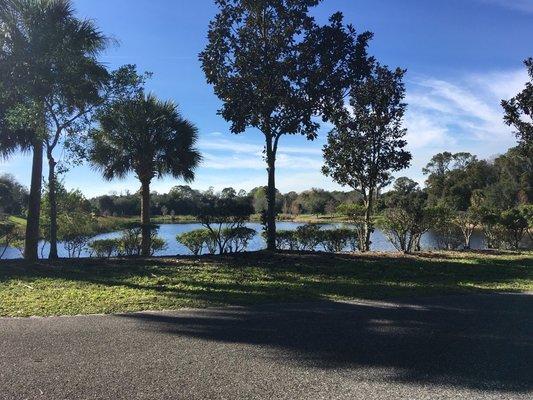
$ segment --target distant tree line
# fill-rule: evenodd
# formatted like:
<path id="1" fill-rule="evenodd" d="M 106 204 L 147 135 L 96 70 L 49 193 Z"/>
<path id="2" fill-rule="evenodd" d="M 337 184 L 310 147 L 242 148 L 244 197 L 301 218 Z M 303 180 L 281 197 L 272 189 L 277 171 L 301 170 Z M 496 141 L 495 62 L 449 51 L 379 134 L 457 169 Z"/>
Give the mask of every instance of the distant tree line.
<path id="1" fill-rule="evenodd" d="M 180 215 L 195 216 L 200 214 L 208 199 L 216 196 L 223 199 L 228 198 L 240 199 L 251 207 L 251 213 L 260 214 L 267 209 L 266 187 L 258 187 L 248 191 L 226 188 L 217 193 L 210 189 L 206 191 L 197 190 L 185 185 L 174 186 L 168 193 L 151 192 L 151 215 L 171 217 Z M 278 214 L 300 215 L 305 214 L 321 215 L 326 214 L 335 214 L 338 206 L 344 203 L 358 202 L 362 198 L 357 192 L 329 191 L 323 189 L 313 188 L 299 193 L 293 191 L 283 194 L 278 191 L 276 193 L 276 210 Z M 93 210 L 101 216 L 131 216 L 138 215 L 140 211 L 140 200 L 137 193 L 126 192 L 122 194 L 112 194 L 100 196 L 90 199 Z"/>

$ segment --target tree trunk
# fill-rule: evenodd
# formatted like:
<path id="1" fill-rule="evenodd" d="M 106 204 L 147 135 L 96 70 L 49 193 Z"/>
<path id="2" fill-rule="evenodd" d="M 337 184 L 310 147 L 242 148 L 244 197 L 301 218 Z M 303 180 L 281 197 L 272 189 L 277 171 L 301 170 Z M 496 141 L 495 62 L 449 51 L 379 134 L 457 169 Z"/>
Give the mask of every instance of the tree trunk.
<path id="1" fill-rule="evenodd" d="M 364 245 L 361 251 L 366 252 L 370 250 L 371 241 L 370 238 L 373 231 L 372 221 L 373 205 L 373 191 L 370 189 L 368 198 L 365 209 L 364 222 Z"/>
<path id="2" fill-rule="evenodd" d="M 41 196 L 42 174 L 43 152 L 43 144 L 40 138 L 38 138 L 33 146 L 32 170 L 30 191 L 28 203 L 28 211 L 25 237 L 24 258 L 29 261 L 34 261 L 38 259 L 39 226 L 40 218 L 40 206 Z"/>
<path id="3" fill-rule="evenodd" d="M 267 249 L 274 252 L 276 249 L 276 207 L 275 200 L 276 196 L 275 177 L 275 155 L 273 151 L 269 149 L 267 144 L 267 160 L 268 168 L 267 166 L 268 175 L 267 198 Z"/>
<path id="4" fill-rule="evenodd" d="M 151 248 L 151 236 L 150 213 L 150 179 L 142 179 L 141 182 L 141 226 L 142 232 L 141 251 L 141 255 L 145 257 L 150 256 Z"/>
<path id="5" fill-rule="evenodd" d="M 57 240 L 57 197 L 56 193 L 57 189 L 56 180 L 56 176 L 55 171 L 56 163 L 50 151 L 49 150 L 47 155 L 49 168 L 48 185 L 48 198 L 50 210 L 49 209 L 50 215 L 50 246 L 49 259 L 54 260 L 58 259 Z"/>

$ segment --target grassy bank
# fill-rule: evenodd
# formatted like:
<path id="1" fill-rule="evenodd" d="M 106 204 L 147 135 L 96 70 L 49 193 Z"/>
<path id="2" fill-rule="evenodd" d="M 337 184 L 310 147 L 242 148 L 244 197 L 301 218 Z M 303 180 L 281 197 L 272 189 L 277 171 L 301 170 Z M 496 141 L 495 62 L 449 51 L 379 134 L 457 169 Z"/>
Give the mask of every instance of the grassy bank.
<path id="1" fill-rule="evenodd" d="M 281 301 L 366 298 L 383 299 L 395 297 L 470 292 L 508 291 L 512 292 L 533 291 L 533 253 L 491 255 L 476 253 L 431 253 L 415 256 L 376 255 L 288 254 L 273 255 L 261 252 L 230 256 L 216 256 L 197 258 L 134 260 L 66 260 L 52 265 L 47 263 L 32 265 L 19 261 L 7 261 L 0 263 L 0 316 L 63 315 L 169 309 Z"/>

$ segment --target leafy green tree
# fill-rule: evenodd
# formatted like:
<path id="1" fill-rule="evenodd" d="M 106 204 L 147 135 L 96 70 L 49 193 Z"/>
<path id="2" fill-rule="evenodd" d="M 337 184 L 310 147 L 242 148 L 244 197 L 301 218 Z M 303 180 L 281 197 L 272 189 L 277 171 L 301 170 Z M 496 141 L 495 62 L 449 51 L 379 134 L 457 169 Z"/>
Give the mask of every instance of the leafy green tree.
<path id="1" fill-rule="evenodd" d="M 523 61 L 526 67 L 531 81 L 526 83 L 524 90 L 508 101 L 502 99 L 502 106 L 505 112 L 504 120 L 507 125 L 514 127 L 521 146 L 530 157 L 533 155 L 533 56 Z"/>
<path id="2" fill-rule="evenodd" d="M 34 153 L 41 153 L 44 145 L 49 165 L 49 191 L 51 210 L 51 258 L 57 258 L 57 214 L 55 200 L 56 162 L 53 153 L 65 132 L 73 133 L 77 131 L 82 117 L 86 116 L 100 99 L 100 90 L 108 80 L 108 71 L 97 60 L 97 56 L 105 47 L 108 41 L 91 21 L 77 18 L 69 0 L 16 0 L 5 2 L 0 11 L 2 31 L 2 66 L 0 70 L 2 86 L 8 92 L 12 92 L 21 100 L 10 110 L 12 123 L 36 132 L 32 141 Z M 29 258 L 36 258 L 35 230 L 39 212 L 37 201 L 42 170 L 42 154 L 34 154 L 34 164 L 32 172 L 32 191 L 28 219 L 28 236 L 25 254 Z"/>
<path id="3" fill-rule="evenodd" d="M 201 160 L 201 156 L 195 147 L 197 139 L 197 128 L 190 122 L 181 116 L 174 103 L 161 101 L 151 95 L 141 95 L 134 98 L 112 102 L 100 112 L 98 117 L 99 127 L 91 133 L 92 143 L 90 158 L 94 166 L 101 171 L 105 179 L 123 178 L 130 173 L 134 173 L 141 183 L 142 256 L 150 255 L 151 226 L 150 221 L 150 183 L 155 178 L 160 178 L 167 174 L 190 183 L 194 178 L 194 172 Z"/>
<path id="4" fill-rule="evenodd" d="M 364 206 L 364 231 L 361 251 L 370 251 L 370 237 L 373 230 L 372 217 L 377 196 L 380 189 L 390 183 L 393 172 L 406 168 L 410 165 L 411 155 L 405 148 L 407 143 L 404 138 L 406 133 L 403 123 L 406 105 L 403 101 L 405 96 L 405 87 L 403 81 L 405 70 L 397 69 L 392 71 L 374 61 L 370 72 L 360 80 L 355 81 L 351 89 L 349 105 L 352 113 L 340 112 L 331 119 L 335 127 L 328 135 L 327 143 L 324 147 L 325 164 L 322 171 L 341 185 L 348 186 L 361 193 Z"/>
<path id="5" fill-rule="evenodd" d="M 326 115 L 342 102 L 342 90 L 346 85 L 346 65 L 350 63 L 355 71 L 366 59 L 365 47 L 370 35 L 357 35 L 352 27 L 343 28 L 341 14 L 335 14 L 328 25 L 320 28 L 309 14 L 309 9 L 319 4 L 320 0 L 269 0 L 259 1 L 237 0 L 216 0 L 219 12 L 209 25 L 208 44 L 199 57 L 208 82 L 214 86 L 215 93 L 224 103 L 219 113 L 231 124 L 231 131 L 237 134 L 242 133 L 249 127 L 258 129 L 265 137 L 265 156 L 268 174 L 266 223 L 268 250 L 275 250 L 276 214 L 275 164 L 280 139 L 283 135 L 294 134 L 302 135 L 311 140 L 316 138 L 319 125 L 312 116 L 319 114 Z"/>

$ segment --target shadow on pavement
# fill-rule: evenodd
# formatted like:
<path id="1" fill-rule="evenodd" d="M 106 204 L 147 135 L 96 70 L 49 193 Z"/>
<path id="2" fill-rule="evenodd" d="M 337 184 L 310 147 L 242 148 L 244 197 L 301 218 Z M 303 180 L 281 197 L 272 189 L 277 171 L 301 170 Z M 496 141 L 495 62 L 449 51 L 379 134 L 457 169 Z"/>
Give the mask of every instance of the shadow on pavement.
<path id="1" fill-rule="evenodd" d="M 363 367 L 389 368 L 393 370 L 393 379 L 407 383 L 426 383 L 483 390 L 501 390 L 513 392 L 527 392 L 533 390 L 533 295 L 503 294 L 499 295 L 474 295 L 438 297 L 400 303 L 367 302 L 353 303 L 320 302 L 316 303 L 262 306 L 161 314 L 143 313 L 124 315 L 120 317 L 139 320 L 144 329 L 214 341 L 266 347 L 276 362 L 295 363 L 314 368 L 353 369 Z"/>

